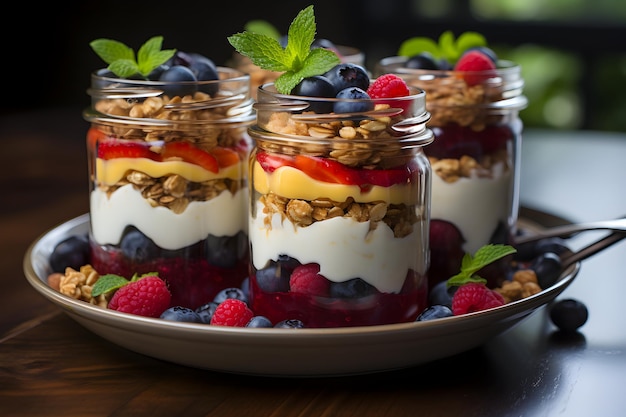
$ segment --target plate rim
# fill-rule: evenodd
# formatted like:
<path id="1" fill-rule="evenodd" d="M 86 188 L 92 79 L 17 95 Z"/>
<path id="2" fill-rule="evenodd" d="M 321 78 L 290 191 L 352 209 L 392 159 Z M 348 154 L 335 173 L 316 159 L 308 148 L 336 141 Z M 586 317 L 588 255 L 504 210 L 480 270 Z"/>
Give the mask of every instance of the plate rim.
<path id="1" fill-rule="evenodd" d="M 89 214 L 85 213 L 58 225 L 43 233 L 28 246 L 23 259 L 23 267 L 26 278 L 32 287 L 81 324 L 105 339 L 112 339 L 94 330 L 91 325 L 108 327 L 113 331 L 132 331 L 148 337 L 168 337 L 184 343 L 203 342 L 219 345 L 254 341 L 268 346 L 280 346 L 297 350 L 310 347 L 312 339 L 317 345 L 338 343 L 363 349 L 369 342 L 392 336 L 398 343 L 409 342 L 414 343 L 422 336 L 436 337 L 445 336 L 454 330 L 475 331 L 488 323 L 504 324 L 514 322 L 494 332 L 494 336 L 515 325 L 555 298 L 571 284 L 578 274 L 581 266 L 579 261 L 565 270 L 553 285 L 529 297 L 487 310 L 429 321 L 353 327 L 297 329 L 295 335 L 293 329 L 261 328 L 243 328 L 168 321 L 157 318 L 142 317 L 107 309 L 72 298 L 49 287 L 46 281 L 35 269 L 33 254 L 51 252 L 51 241 L 56 235 L 65 236 L 79 228 L 88 229 Z M 331 376 L 337 373 L 330 369 L 322 369 L 313 373 L 308 371 L 301 375 L 295 370 L 285 370 L 273 373 L 242 369 L 221 369 L 219 365 L 214 367 L 182 361 L 165 355 L 162 359 L 189 366 L 235 373 L 276 376 Z M 388 369 L 369 369 L 365 366 L 362 373 L 359 369 L 336 371 L 340 375 L 376 372 Z M 402 367 L 419 364 L 419 359 Z M 146 353 L 128 346 L 123 346 L 139 353 Z M 478 344 L 486 343 L 488 338 Z M 468 349 L 461 349 L 457 354 Z"/>

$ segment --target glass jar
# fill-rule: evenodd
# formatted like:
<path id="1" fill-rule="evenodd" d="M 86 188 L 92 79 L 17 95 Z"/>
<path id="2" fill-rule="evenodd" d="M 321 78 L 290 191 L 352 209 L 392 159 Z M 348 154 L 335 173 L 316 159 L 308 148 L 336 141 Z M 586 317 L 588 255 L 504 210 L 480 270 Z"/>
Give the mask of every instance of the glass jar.
<path id="1" fill-rule="evenodd" d="M 306 328 L 361 326 L 413 321 L 427 305 L 428 234 L 431 170 L 422 148 L 432 141 L 433 133 L 424 126 L 429 116 L 425 109 L 424 92 L 413 87 L 410 96 L 389 99 L 348 100 L 281 95 L 270 82 L 258 89 L 257 123 L 248 129 L 256 144 L 250 156 L 250 194 L 249 237 L 251 250 L 250 281 L 250 305 L 255 314 L 265 316 L 275 323 L 285 320 L 300 320 Z M 319 112 L 340 101 L 367 102 L 370 111 L 347 113 Z"/>
<path id="2" fill-rule="evenodd" d="M 428 124 L 435 136 L 433 143 L 423 148 L 433 168 L 430 241 L 431 263 L 429 278 L 431 286 L 458 273 L 465 253 L 473 254 L 482 246 L 488 244 L 511 244 L 518 218 L 522 121 L 518 112 L 526 107 L 528 99 L 522 94 L 524 85 L 520 66 L 510 61 L 498 60 L 496 70 L 471 72 L 413 69 L 405 68 L 406 57 L 389 57 L 380 61 L 375 70 L 379 74 L 391 72 L 401 76 L 406 82 L 426 91 L 427 108 L 432 116 Z M 496 287 L 504 278 L 503 268 L 507 264 L 504 258 L 500 264 L 495 263 L 479 273 Z"/>
<path id="3" fill-rule="evenodd" d="M 170 83 L 112 78 L 100 75 L 102 71 L 92 74 L 90 90 L 91 106 L 83 114 L 90 123 L 87 140 L 90 186 L 90 241 L 92 266 L 101 274 L 117 274 L 129 279 L 135 274 L 156 273 L 167 282 L 172 295 L 172 306 L 195 308 L 212 300 L 221 289 L 241 286 L 248 272 L 247 209 L 248 204 L 247 175 L 247 161 L 252 145 L 246 129 L 256 120 L 249 92 L 249 75 L 230 68 L 218 68 L 219 80 Z M 182 95 L 176 95 L 175 87 L 189 89 Z"/>

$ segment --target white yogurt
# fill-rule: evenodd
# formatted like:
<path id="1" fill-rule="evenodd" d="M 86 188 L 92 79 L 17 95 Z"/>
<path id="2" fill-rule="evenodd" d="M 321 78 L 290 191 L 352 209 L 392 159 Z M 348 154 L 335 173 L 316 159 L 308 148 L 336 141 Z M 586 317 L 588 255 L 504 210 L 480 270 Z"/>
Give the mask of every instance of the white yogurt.
<path id="1" fill-rule="evenodd" d="M 295 258 L 303 264 L 316 263 L 320 265 L 320 274 L 333 282 L 342 282 L 358 276 L 382 292 L 397 293 L 402 289 L 409 268 L 423 275 L 427 268 L 427 254 L 421 244 L 424 231 L 423 224 L 419 222 L 413 225 L 414 230 L 411 234 L 402 238 L 395 238 L 392 230 L 381 222 L 374 231 L 369 231 L 370 222 L 358 222 L 350 218 L 338 217 L 314 223 L 306 227 L 297 227 L 277 213 L 273 213 L 270 227 L 265 221 L 262 203 L 257 202 L 257 217 L 250 219 L 249 234 L 253 255 L 252 261 L 256 269 L 264 268 L 269 259 L 276 261 L 281 254 Z"/>
<path id="2" fill-rule="evenodd" d="M 120 243 L 124 229 L 128 226 L 133 225 L 160 247 L 167 250 L 179 249 L 206 239 L 209 234 L 216 236 L 232 236 L 246 230 L 247 206 L 247 188 L 238 190 L 234 195 L 229 192 L 224 192 L 208 201 L 202 202 L 191 202 L 182 213 L 178 214 L 162 206 L 152 207 L 133 186 L 129 184 L 119 188 L 108 197 L 106 193 L 96 188 L 90 195 L 90 209 L 92 236 L 100 245 L 111 244 L 116 245 Z"/>
<path id="3" fill-rule="evenodd" d="M 447 183 L 437 175 L 432 175 L 431 219 L 440 219 L 448 221 L 456 225 L 466 241 L 463 248 L 466 252 L 473 254 L 484 245 L 488 244 L 499 223 L 506 224 L 510 208 L 510 191 L 511 171 L 497 173 L 493 178 L 462 178 L 452 183 Z"/>

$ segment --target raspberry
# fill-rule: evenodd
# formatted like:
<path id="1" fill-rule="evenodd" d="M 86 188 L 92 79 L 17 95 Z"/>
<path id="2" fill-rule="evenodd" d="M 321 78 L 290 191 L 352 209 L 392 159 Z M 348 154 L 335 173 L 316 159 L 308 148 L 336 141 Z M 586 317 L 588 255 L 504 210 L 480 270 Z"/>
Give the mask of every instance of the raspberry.
<path id="1" fill-rule="evenodd" d="M 251 320 L 254 314 L 244 301 L 234 298 L 223 300 L 216 308 L 210 322 L 211 325 L 217 325 L 235 327 L 245 327 L 247 323 Z"/>
<path id="2" fill-rule="evenodd" d="M 118 311 L 148 317 L 153 317 L 157 318 L 169 307 L 171 299 L 171 295 L 165 282 L 157 276 L 146 276 L 136 281 L 132 281 L 117 290 L 111 299 L 108 304 L 108 308 Z"/>
<path id="3" fill-rule="evenodd" d="M 409 90 L 404 80 L 395 74 L 386 74 L 377 78 L 368 88 L 367 93 L 372 99 L 379 98 L 404 97 L 409 95 Z"/>
<path id="4" fill-rule="evenodd" d="M 452 311 L 455 316 L 493 308 L 500 306 L 505 304 L 503 297 L 495 291 L 488 288 L 485 284 L 470 282 L 459 287 L 454 294 L 452 301 Z"/>
<path id="5" fill-rule="evenodd" d="M 310 264 L 301 265 L 295 268 L 290 277 L 290 291 L 297 293 L 301 293 L 319 296 L 326 296 L 329 294 L 330 282 L 323 276 L 319 274 L 320 268 L 319 264 L 312 263 Z"/>
<path id="6" fill-rule="evenodd" d="M 461 56 L 454 68 L 455 71 L 468 72 L 470 73 L 462 75 L 468 85 L 474 85 L 479 84 L 490 78 L 494 77 L 496 67 L 492 59 L 485 54 L 477 50 L 470 50 Z"/>

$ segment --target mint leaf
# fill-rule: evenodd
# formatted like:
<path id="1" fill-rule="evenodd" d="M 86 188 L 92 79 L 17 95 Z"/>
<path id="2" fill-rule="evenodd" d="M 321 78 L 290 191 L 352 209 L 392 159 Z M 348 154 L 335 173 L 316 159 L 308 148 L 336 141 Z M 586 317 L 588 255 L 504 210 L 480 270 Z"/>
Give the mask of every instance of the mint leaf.
<path id="1" fill-rule="evenodd" d="M 117 60 L 127 59 L 133 61 L 135 61 L 134 51 L 132 49 L 120 42 L 108 39 L 98 39 L 91 42 L 90 46 L 103 61 L 108 64 L 111 64 Z"/>
<path id="2" fill-rule="evenodd" d="M 102 294 L 115 290 L 129 283 L 129 280 L 121 276 L 112 274 L 108 274 L 106 275 L 100 276 L 92 288 L 92 296 L 97 297 Z"/>
<path id="3" fill-rule="evenodd" d="M 472 47 L 487 46 L 486 38 L 479 33 L 470 31 L 462 33 L 456 40 L 452 31 L 446 31 L 442 33 L 437 41 L 424 37 L 416 37 L 405 40 L 400 46 L 397 55 L 407 57 L 411 57 L 423 52 L 427 52 L 431 54 L 436 58 L 445 59 L 450 63 L 455 63 L 460 58 L 461 54 Z"/>
<path id="4" fill-rule="evenodd" d="M 165 50 L 161 50 L 163 37 L 159 36 L 155 36 L 144 43 L 140 48 L 136 59 L 134 51 L 131 48 L 120 42 L 108 39 L 98 39 L 91 42 L 90 46 L 103 61 L 108 64 L 107 68 L 120 78 L 127 78 L 138 73 L 146 77 L 155 69 L 168 60 L 176 53 L 176 49 Z"/>
<path id="5" fill-rule="evenodd" d="M 459 286 L 469 282 L 486 282 L 486 280 L 476 275 L 476 272 L 499 259 L 511 254 L 516 253 L 516 249 L 512 246 L 499 244 L 489 244 L 480 248 L 473 256 L 468 253 L 465 254 L 461 263 L 461 272 L 448 279 L 447 286 Z"/>
<path id="6" fill-rule="evenodd" d="M 245 24 L 244 28 L 246 31 L 265 35 L 278 41 L 280 40 L 281 35 L 279 31 L 270 23 L 264 20 L 251 20 Z"/>
<path id="7" fill-rule="evenodd" d="M 306 77 L 322 74 L 341 62 L 335 52 L 321 48 L 311 50 L 311 46 L 315 38 L 316 28 L 313 6 L 311 5 L 301 11 L 292 22 L 288 31 L 288 43 L 284 50 L 278 41 L 264 34 L 247 31 L 229 36 L 228 41 L 239 53 L 250 58 L 254 64 L 264 69 L 283 73 L 275 80 L 275 86 L 278 92 L 288 95 L 294 87 Z"/>

